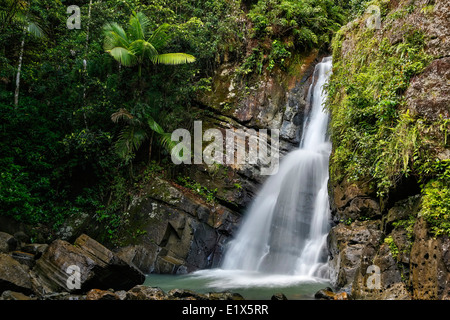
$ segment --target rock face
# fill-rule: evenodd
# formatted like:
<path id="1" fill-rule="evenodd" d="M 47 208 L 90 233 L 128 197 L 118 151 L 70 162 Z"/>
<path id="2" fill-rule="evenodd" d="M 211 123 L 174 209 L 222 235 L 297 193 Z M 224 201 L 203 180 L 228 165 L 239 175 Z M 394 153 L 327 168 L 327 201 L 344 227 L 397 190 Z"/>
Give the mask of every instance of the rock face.
<path id="1" fill-rule="evenodd" d="M 422 197 L 421 190 L 416 181 L 402 177 L 396 187 L 389 190 L 389 200 L 379 199 L 368 177 L 356 180 L 341 176 L 338 181 L 331 175 L 329 189 L 334 225 L 328 237 L 328 246 L 330 257 L 331 280 L 334 288 L 348 293 L 354 299 L 449 299 L 449 286 L 450 274 L 448 249 L 450 244 L 447 236 L 432 237 L 426 222 L 421 216 Z M 410 115 L 431 123 L 435 122 L 441 117 L 448 120 L 450 109 L 450 72 L 449 48 L 450 40 L 450 2 L 443 0 L 430 1 L 424 0 L 411 1 L 405 0 L 382 2 L 378 5 L 385 5 L 380 28 L 372 31 L 375 40 L 387 39 L 390 45 L 396 45 L 402 42 L 408 34 L 414 31 L 419 35 L 423 35 L 424 51 L 430 57 L 429 64 L 419 73 L 413 76 L 402 93 L 405 101 L 404 108 L 408 110 Z M 365 18 L 361 17 L 345 26 L 342 31 L 343 38 L 337 56 L 346 61 L 350 60 L 366 47 L 359 42 L 358 32 L 365 32 Z M 427 149 L 433 150 L 440 160 L 449 159 L 450 150 L 436 136 L 430 135 L 425 144 Z M 370 53 L 366 59 L 371 60 Z"/>
<path id="2" fill-rule="evenodd" d="M 358 222 L 348 225 L 340 224 L 331 230 L 328 236 L 327 240 L 330 256 L 329 262 L 330 266 L 330 279 L 333 286 L 340 288 L 351 286 L 356 274 L 360 269 L 365 267 L 370 258 L 376 251 L 376 247 L 381 239 L 382 233 L 379 227 L 379 223 L 375 221 Z"/>
<path id="3" fill-rule="evenodd" d="M 447 236 L 437 239 L 428 236 L 427 231 L 426 222 L 421 219 L 416 223 L 414 231 L 416 238 L 411 249 L 411 269 L 410 282 L 413 289 L 412 294 L 413 298 L 423 300 L 437 299 L 450 300 L 450 264 L 449 255 L 450 240 Z"/>
<path id="4" fill-rule="evenodd" d="M 21 264 L 17 261 L 8 255 L 4 253 L 0 253 L 0 293 L 7 290 L 23 292 L 23 293 L 28 294 L 32 293 L 32 284 L 28 273 L 30 268 Z"/>
<path id="5" fill-rule="evenodd" d="M 167 181 L 157 178 L 147 184 L 145 188 L 135 199 L 129 207 L 130 223 L 145 232 L 135 243 L 119 250 L 118 255 L 128 262 L 132 263 L 145 273 L 153 272 L 167 274 L 183 273 L 218 265 L 223 251 L 223 246 L 227 239 L 237 226 L 240 216 L 220 204 L 210 205 L 200 198 L 187 190 L 183 190 Z"/>
<path id="6" fill-rule="evenodd" d="M 180 176 L 188 177 L 209 190 L 216 190 L 213 202 L 207 202 L 194 191 L 158 177 L 149 180 L 135 196 L 128 209 L 129 230 L 139 229 L 145 234 L 129 241 L 130 245 L 120 249 L 118 255 L 127 261 L 134 264 L 144 273 L 153 272 L 167 274 L 185 273 L 201 269 L 219 266 L 224 252 L 225 244 L 232 239 L 241 219 L 241 215 L 249 205 L 267 176 L 261 175 L 261 164 L 254 165 L 247 162 L 243 164 L 226 164 L 218 166 L 196 165 L 187 165 L 177 168 Z M 199 105 L 210 112 L 202 115 L 202 130 L 213 128 L 221 130 L 241 130 L 245 132 L 262 129 L 280 129 L 280 150 L 281 156 L 299 145 L 304 120 L 310 108 L 308 100 L 308 90 L 313 78 L 314 67 L 320 58 L 318 52 L 314 52 L 307 56 L 301 58 L 290 74 L 279 71 L 258 76 L 250 87 L 246 89 L 246 83 L 238 79 L 235 72 L 238 64 L 231 62 L 223 64 L 213 77 L 213 87 L 211 92 L 198 97 Z"/>

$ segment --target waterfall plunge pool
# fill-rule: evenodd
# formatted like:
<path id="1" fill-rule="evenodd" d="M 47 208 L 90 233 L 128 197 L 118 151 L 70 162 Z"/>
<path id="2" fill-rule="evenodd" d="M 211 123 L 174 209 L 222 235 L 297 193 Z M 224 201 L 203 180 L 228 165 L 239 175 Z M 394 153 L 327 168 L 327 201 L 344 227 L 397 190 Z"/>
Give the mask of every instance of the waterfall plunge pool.
<path id="1" fill-rule="evenodd" d="M 220 269 L 203 270 L 187 275 L 161 275 L 149 274 L 144 285 L 160 288 L 166 292 L 172 289 L 187 289 L 200 293 L 231 291 L 240 294 L 247 300 L 267 300 L 277 293 L 282 293 L 290 300 L 302 300 L 313 299 L 315 292 L 330 285 L 327 280 L 317 277 L 327 264 L 322 254 L 326 244 L 325 240 L 329 227 L 328 223 L 330 213 L 327 190 L 328 176 L 328 162 L 331 151 L 331 145 L 327 132 L 329 116 L 323 106 L 326 96 L 325 87 L 332 69 L 332 57 L 326 57 L 316 67 L 307 98 L 311 103 L 312 108 L 304 123 L 305 131 L 299 149 L 288 154 L 281 164 L 278 174 L 269 178 L 249 209 L 235 240 L 231 242 Z"/>
<path id="2" fill-rule="evenodd" d="M 297 275 L 285 275 L 265 274 L 260 272 L 237 270 L 211 269 L 209 270 L 203 270 L 184 275 L 171 275 L 151 274 L 147 275 L 144 285 L 161 288 L 163 291 L 167 292 L 173 289 L 186 289 L 194 291 L 198 293 L 219 292 L 228 291 L 241 294 L 247 300 L 270 300 L 272 296 L 277 293 L 283 293 L 290 300 L 309 300 L 314 299 L 314 295 L 317 291 L 331 285 L 328 280 L 309 276 Z"/>

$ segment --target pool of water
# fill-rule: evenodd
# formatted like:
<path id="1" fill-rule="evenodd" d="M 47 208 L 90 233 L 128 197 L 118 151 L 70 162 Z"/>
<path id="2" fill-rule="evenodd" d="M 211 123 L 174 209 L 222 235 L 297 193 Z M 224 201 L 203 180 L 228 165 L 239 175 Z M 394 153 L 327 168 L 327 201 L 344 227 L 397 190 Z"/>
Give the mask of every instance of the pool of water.
<path id="1" fill-rule="evenodd" d="M 211 270 L 204 270 L 185 275 L 167 275 L 151 274 L 147 275 L 146 280 L 144 284 L 153 287 L 158 287 L 166 292 L 172 289 L 186 289 L 201 293 L 229 291 L 241 294 L 247 300 L 269 300 L 275 293 L 283 293 L 290 300 L 307 300 L 314 299 L 314 295 L 317 291 L 331 285 L 327 280 L 308 276 L 290 275 L 281 275 L 265 274 L 257 272 L 251 272 L 239 270 L 231 270 L 213 269 Z"/>

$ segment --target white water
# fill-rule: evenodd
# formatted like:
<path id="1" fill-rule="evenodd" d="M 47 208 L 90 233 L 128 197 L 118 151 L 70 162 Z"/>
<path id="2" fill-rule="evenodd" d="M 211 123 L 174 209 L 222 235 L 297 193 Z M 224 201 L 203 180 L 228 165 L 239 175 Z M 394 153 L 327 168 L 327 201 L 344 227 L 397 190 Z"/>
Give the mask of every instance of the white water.
<path id="1" fill-rule="evenodd" d="M 328 278 L 326 246 L 326 237 L 329 226 L 329 206 L 327 189 L 328 175 L 328 165 L 331 148 L 327 135 L 328 115 L 322 108 L 326 93 L 323 89 L 331 72 L 332 63 L 331 58 L 325 58 L 315 69 L 314 80 L 309 92 L 311 107 L 310 114 L 304 125 L 305 129 L 299 149 L 288 154 L 281 163 L 279 172 L 268 179 L 251 206 L 236 236 L 227 249 L 221 269 L 201 271 L 193 274 L 213 281 L 212 285 L 227 288 L 269 286 L 284 286 L 301 282 L 315 282 Z"/>
<path id="2" fill-rule="evenodd" d="M 270 178 L 264 185 L 251 207 L 235 239 L 230 245 L 221 268 L 254 271 L 262 271 L 266 273 L 276 274 L 315 275 L 317 270 L 324 261 L 322 252 L 328 228 L 329 210 L 327 190 L 328 174 L 328 161 L 331 149 L 331 144 L 327 139 L 328 115 L 323 109 L 323 103 L 326 96 L 323 87 L 328 79 L 332 63 L 330 58 L 325 58 L 316 68 L 315 75 L 316 81 L 311 86 L 310 92 L 312 108 L 306 124 L 300 148 L 288 154 L 282 162 L 278 174 Z"/>

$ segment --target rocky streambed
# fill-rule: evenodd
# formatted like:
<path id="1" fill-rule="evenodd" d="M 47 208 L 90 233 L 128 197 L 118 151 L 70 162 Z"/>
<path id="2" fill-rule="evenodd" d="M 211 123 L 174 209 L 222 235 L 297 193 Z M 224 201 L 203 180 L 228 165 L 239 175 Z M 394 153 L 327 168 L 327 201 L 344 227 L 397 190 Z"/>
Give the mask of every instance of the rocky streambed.
<path id="1" fill-rule="evenodd" d="M 62 240 L 56 240 L 49 244 L 32 244 L 21 242 L 21 232 L 14 236 L 0 231 L 0 300 L 178 300 L 182 299 L 193 300 L 243 300 L 241 295 L 229 292 L 200 294 L 188 290 L 174 289 L 166 293 L 161 289 L 143 285 L 146 276 L 140 270 L 95 240 L 84 234 L 80 236 L 72 243 Z"/>

